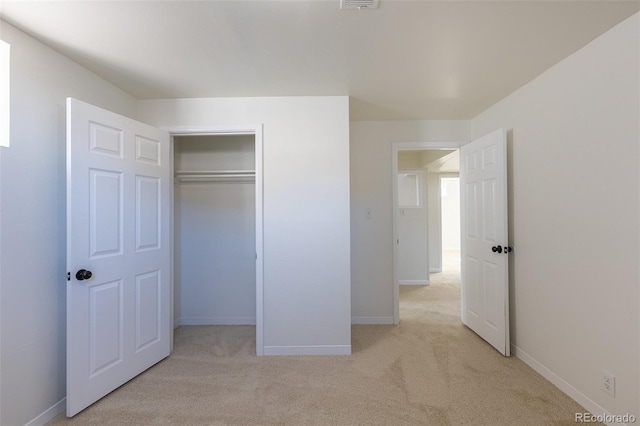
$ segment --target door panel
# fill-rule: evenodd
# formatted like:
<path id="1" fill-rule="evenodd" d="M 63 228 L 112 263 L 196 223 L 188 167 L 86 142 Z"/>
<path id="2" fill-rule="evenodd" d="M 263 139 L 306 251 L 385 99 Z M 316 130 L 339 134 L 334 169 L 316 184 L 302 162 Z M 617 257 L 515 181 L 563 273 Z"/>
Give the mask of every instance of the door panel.
<path id="1" fill-rule="evenodd" d="M 154 271 L 136 276 L 136 342 L 135 351 L 138 352 L 155 343 L 161 338 L 161 312 L 159 308 L 161 305 L 161 282 L 160 271 Z"/>
<path id="2" fill-rule="evenodd" d="M 67 266 L 70 273 L 67 289 L 67 415 L 72 416 L 167 356 L 170 350 L 170 236 L 169 231 L 170 185 L 169 136 L 166 132 L 73 99 L 67 99 Z M 92 276 L 75 275 L 81 269 L 92 271 Z"/>
<path id="3" fill-rule="evenodd" d="M 89 322 L 90 326 L 89 337 L 90 377 L 100 374 L 122 361 L 123 323 L 122 319 L 123 303 L 122 280 L 97 284 L 89 287 Z"/>
<path id="4" fill-rule="evenodd" d="M 479 274 L 478 260 L 470 256 L 466 258 L 467 260 L 466 266 L 468 272 L 465 284 L 466 305 L 466 312 L 474 316 L 479 316 L 480 308 L 480 296 L 478 288 L 478 280 L 477 278 Z"/>
<path id="5" fill-rule="evenodd" d="M 158 249 L 161 237 L 160 220 L 160 212 L 161 184 L 160 179 L 154 177 L 140 176 L 136 176 L 136 251 L 145 250 Z"/>
<path id="6" fill-rule="evenodd" d="M 89 211 L 89 226 L 90 232 L 89 237 L 91 249 L 91 258 L 95 259 L 99 257 L 121 255 L 123 246 L 123 213 L 122 209 L 123 201 L 123 185 L 122 172 L 89 169 L 90 182 L 89 193 L 90 206 Z"/>
<path id="7" fill-rule="evenodd" d="M 462 322 L 506 356 L 510 354 L 509 327 L 508 263 L 506 145 L 505 131 L 501 129 L 461 147 L 461 154 L 462 274 Z"/>

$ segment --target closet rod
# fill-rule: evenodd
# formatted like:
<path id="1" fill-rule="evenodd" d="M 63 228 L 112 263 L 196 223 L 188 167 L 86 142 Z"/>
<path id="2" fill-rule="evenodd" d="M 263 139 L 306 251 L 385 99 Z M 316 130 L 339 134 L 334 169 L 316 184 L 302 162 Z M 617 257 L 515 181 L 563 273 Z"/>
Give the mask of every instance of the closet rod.
<path id="1" fill-rule="evenodd" d="M 175 174 L 176 181 L 180 183 L 197 182 L 253 182 L 255 179 L 255 171 L 251 170 L 226 170 L 222 171 L 176 171 Z"/>
<path id="2" fill-rule="evenodd" d="M 205 175 L 210 176 L 255 176 L 255 170 L 205 170 L 203 171 L 175 171 L 175 176 L 201 176 Z"/>

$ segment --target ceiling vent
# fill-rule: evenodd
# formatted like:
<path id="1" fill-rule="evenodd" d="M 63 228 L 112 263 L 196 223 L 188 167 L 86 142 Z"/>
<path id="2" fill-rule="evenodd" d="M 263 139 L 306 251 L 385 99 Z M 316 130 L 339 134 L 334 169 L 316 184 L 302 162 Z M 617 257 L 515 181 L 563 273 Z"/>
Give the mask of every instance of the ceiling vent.
<path id="1" fill-rule="evenodd" d="M 378 4 L 379 0 L 340 0 L 340 9 L 373 9 L 378 8 Z"/>

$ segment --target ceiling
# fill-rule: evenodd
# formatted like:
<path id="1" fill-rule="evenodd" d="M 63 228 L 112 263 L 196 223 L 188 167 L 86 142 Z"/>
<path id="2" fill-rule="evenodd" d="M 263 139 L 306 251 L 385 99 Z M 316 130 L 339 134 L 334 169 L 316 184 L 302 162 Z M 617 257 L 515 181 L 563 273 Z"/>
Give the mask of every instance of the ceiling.
<path id="1" fill-rule="evenodd" d="M 247 1 L 0 1 L 0 17 L 40 40 L 139 99 L 200 97 L 296 96 L 349 95 L 352 120 L 470 119 L 640 9 L 640 1 L 478 1 L 380 0 L 378 10 L 339 10 L 339 0 Z"/>

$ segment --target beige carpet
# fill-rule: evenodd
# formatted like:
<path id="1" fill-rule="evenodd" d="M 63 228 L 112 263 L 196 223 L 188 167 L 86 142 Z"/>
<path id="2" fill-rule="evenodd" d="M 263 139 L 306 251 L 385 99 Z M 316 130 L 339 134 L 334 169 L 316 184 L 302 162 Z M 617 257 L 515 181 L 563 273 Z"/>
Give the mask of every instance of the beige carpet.
<path id="1" fill-rule="evenodd" d="M 353 355 L 325 357 L 255 357 L 255 327 L 241 326 L 202 326 L 180 327 L 175 333 L 175 350 L 170 357 L 71 419 L 60 416 L 52 421 L 53 425 L 491 425 L 574 425 L 574 413 L 585 410 L 515 357 L 505 358 L 459 322 L 459 288 L 455 271 L 432 275 L 432 286 L 406 287 L 401 288 L 401 324 L 397 326 L 352 326 Z"/>

